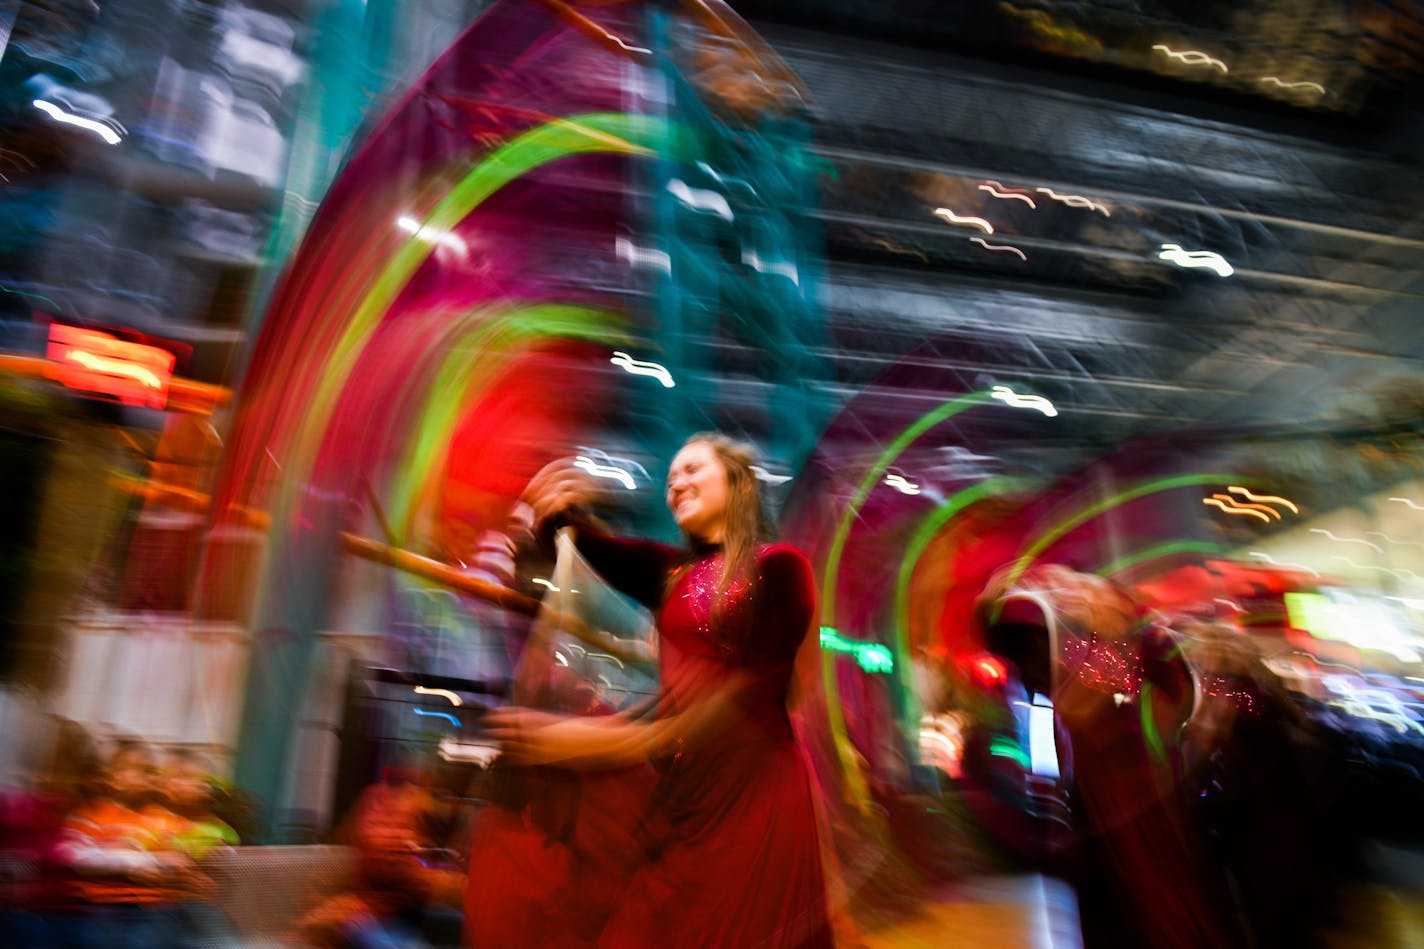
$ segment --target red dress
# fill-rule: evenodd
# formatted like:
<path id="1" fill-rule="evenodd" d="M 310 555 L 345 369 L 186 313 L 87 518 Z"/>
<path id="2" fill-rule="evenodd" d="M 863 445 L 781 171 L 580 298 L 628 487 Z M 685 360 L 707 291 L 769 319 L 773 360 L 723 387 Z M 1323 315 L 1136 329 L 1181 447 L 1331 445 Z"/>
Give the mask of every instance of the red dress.
<path id="1" fill-rule="evenodd" d="M 653 765 L 656 775 L 651 799 L 634 814 L 582 813 L 580 821 L 628 820 L 639 852 L 601 927 L 595 944 L 601 947 L 820 947 L 833 945 L 809 771 L 787 715 L 786 704 L 795 655 L 814 617 L 815 591 L 810 562 L 794 547 L 774 544 L 757 549 L 755 578 L 732 583 L 719 594 L 722 556 L 714 547 L 688 552 L 661 544 L 616 539 L 581 529 L 578 549 L 612 585 L 658 612 L 663 715 L 674 714 L 737 674 L 745 683 L 733 713 L 708 736 Z M 506 897 L 486 888 L 480 898 L 486 920 L 504 910 L 522 914 Z M 580 854 L 550 847 L 551 877 L 577 880 L 567 862 Z M 472 926 L 471 945 L 486 946 L 477 926 Z M 538 931 L 525 933 L 525 945 L 542 937 Z M 481 875 L 472 861 L 471 884 Z M 543 905 L 559 905 L 555 893 Z"/>

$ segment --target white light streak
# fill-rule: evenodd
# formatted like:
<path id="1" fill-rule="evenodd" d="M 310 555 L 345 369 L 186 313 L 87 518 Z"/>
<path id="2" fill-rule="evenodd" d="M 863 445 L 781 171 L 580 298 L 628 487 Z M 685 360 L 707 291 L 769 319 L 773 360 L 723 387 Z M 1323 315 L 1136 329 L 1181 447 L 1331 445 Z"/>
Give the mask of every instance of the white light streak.
<path id="1" fill-rule="evenodd" d="M 1051 401 L 1044 397 L 1035 395 L 1019 394 L 1013 391 L 1010 387 L 1002 385 L 996 385 L 991 388 L 990 397 L 1003 402 L 1010 407 L 1032 409 L 1042 412 L 1046 417 L 1056 417 L 1059 413 Z"/>
<path id="2" fill-rule="evenodd" d="M 1363 533 L 1367 536 L 1378 536 L 1384 539 L 1387 543 L 1397 546 L 1407 546 L 1424 547 L 1424 542 L 1414 542 L 1398 540 L 1386 533 L 1381 531 L 1367 531 Z"/>
<path id="3" fill-rule="evenodd" d="M 1111 217 L 1110 212 L 1106 206 L 1080 195 L 1068 194 L 1058 194 L 1052 188 L 1038 187 L 1036 191 L 1070 207 L 1094 210 L 1100 212 L 1106 217 Z"/>
<path id="4" fill-rule="evenodd" d="M 645 467 L 635 459 L 619 456 L 614 456 L 599 448 L 581 445 L 576 448 L 578 453 L 586 454 L 591 458 L 602 463 L 622 467 L 631 471 L 635 469 L 646 479 L 651 479 Z"/>
<path id="5" fill-rule="evenodd" d="M 987 234 L 991 235 L 995 233 L 993 225 L 983 218 L 971 216 L 960 216 L 950 209 L 941 207 L 935 209 L 933 213 L 952 224 L 977 227 Z"/>
<path id="6" fill-rule="evenodd" d="M 780 485 L 792 480 L 792 476 L 788 475 L 778 475 L 771 472 L 765 468 L 759 465 L 753 465 L 752 470 L 755 476 L 762 481 L 772 485 Z"/>
<path id="7" fill-rule="evenodd" d="M 66 359 L 93 371 L 109 375 L 125 376 L 134 379 L 151 389 L 162 389 L 163 383 L 153 371 L 125 360 L 96 355 L 82 350 L 71 350 L 64 354 Z"/>
<path id="8" fill-rule="evenodd" d="M 657 270 L 670 274 L 672 270 L 671 257 L 667 252 L 653 248 L 643 247 L 624 237 L 615 238 L 615 253 L 618 258 L 625 261 L 631 266 Z"/>
<path id="9" fill-rule="evenodd" d="M 1387 500 L 1402 503 L 1414 510 L 1419 511 L 1424 511 L 1424 507 L 1418 504 L 1410 499 L 1402 497 L 1392 497 Z"/>
<path id="10" fill-rule="evenodd" d="M 1151 47 L 1156 51 L 1160 51 L 1170 58 L 1176 59 L 1186 65 L 1195 65 L 1210 66 L 1218 68 L 1225 74 L 1230 73 L 1227 65 L 1222 61 L 1200 51 L 1194 50 L 1174 51 L 1164 44 L 1159 43 Z"/>
<path id="11" fill-rule="evenodd" d="M 468 247 L 464 240 L 451 232 L 437 228 L 423 225 L 413 217 L 406 215 L 401 215 L 397 220 L 397 225 L 402 229 L 413 235 L 416 239 L 457 251 L 463 254 L 468 252 Z"/>
<path id="12" fill-rule="evenodd" d="M 89 119 L 69 113 L 57 105 L 44 99 L 34 99 L 31 105 L 51 116 L 55 121 L 87 130 L 96 134 L 108 144 L 115 145 L 121 141 L 121 135 L 109 124 Z"/>
<path id="13" fill-rule="evenodd" d="M 894 473 L 890 473 L 886 475 L 884 480 L 886 484 L 894 488 L 901 493 L 912 496 L 919 495 L 921 492 L 920 486 L 909 481 L 901 475 Z"/>
<path id="14" fill-rule="evenodd" d="M 1332 559 L 1339 560 L 1357 569 L 1388 573 L 1401 579 L 1418 579 L 1417 573 L 1403 568 L 1393 568 L 1359 563 L 1350 558 L 1340 555 L 1331 555 Z"/>
<path id="15" fill-rule="evenodd" d="M 1161 259 L 1175 264 L 1186 269 L 1196 269 L 1203 268 L 1212 270 L 1222 277 L 1229 277 L 1236 271 L 1221 255 L 1208 251 L 1186 251 L 1177 243 L 1163 243 L 1157 256 Z"/>
<path id="16" fill-rule="evenodd" d="M 1260 559 L 1267 563 L 1277 566 L 1305 571 L 1316 577 L 1320 576 L 1319 572 L 1310 567 L 1300 563 L 1277 561 L 1269 554 L 1259 551 L 1250 551 L 1249 556 Z"/>
<path id="17" fill-rule="evenodd" d="M 636 487 L 634 480 L 630 473 L 623 469 L 612 465 L 603 465 L 596 462 L 584 455 L 578 455 L 573 465 L 597 477 L 618 481 L 624 485 L 627 489 L 632 490 Z"/>
<path id="18" fill-rule="evenodd" d="M 530 581 L 533 583 L 544 587 L 551 592 L 559 592 L 560 588 L 547 579 L 540 577 L 535 577 Z"/>
<path id="19" fill-rule="evenodd" d="M 754 250 L 744 250 L 742 256 L 743 263 L 762 273 L 777 274 L 787 277 L 794 284 L 799 286 L 799 275 L 796 267 L 791 261 L 773 262 L 765 262 Z"/>
<path id="20" fill-rule="evenodd" d="M 1017 255 L 1020 259 L 1026 262 L 1027 258 L 1026 254 L 1019 248 L 1008 245 L 998 245 L 990 244 L 982 238 L 976 236 L 969 239 L 990 251 L 1010 252 Z"/>
<path id="21" fill-rule="evenodd" d="M 653 377 L 657 379 L 667 388 L 673 388 L 675 384 L 669 371 L 663 366 L 654 362 L 643 361 L 635 359 L 625 352 L 615 350 L 610 362 L 623 368 L 631 374 Z"/>
<path id="22" fill-rule="evenodd" d="M 415 694 L 428 695 L 435 695 L 445 697 L 455 706 L 463 706 L 463 699 L 456 693 L 450 690 L 435 688 L 429 688 L 418 685 L 414 687 Z"/>
<path id="23" fill-rule="evenodd" d="M 726 221 L 731 222 L 735 217 L 724 195 L 709 189 L 693 189 L 680 179 L 672 179 L 666 189 L 690 208 L 701 211 L 710 211 Z"/>
<path id="24" fill-rule="evenodd" d="M 477 764 L 481 767 L 488 767 L 500 754 L 499 746 L 492 743 L 470 742 L 461 742 L 448 737 L 442 737 L 438 744 L 438 753 L 442 760 Z"/>
<path id="25" fill-rule="evenodd" d="M 1310 532 L 1323 535 L 1334 541 L 1342 543 L 1353 543 L 1363 545 L 1369 547 L 1379 553 L 1384 553 L 1383 548 L 1372 542 L 1359 538 L 1340 537 L 1334 534 L 1329 529 L 1315 528 L 1310 528 Z"/>
<path id="26" fill-rule="evenodd" d="M 1260 79 L 1264 83 L 1273 85 L 1286 90 L 1307 90 L 1315 92 L 1320 95 L 1325 95 L 1326 89 L 1321 85 L 1311 81 L 1303 81 L 1287 82 L 1275 76 L 1267 76 Z"/>
<path id="27" fill-rule="evenodd" d="M 1016 199 L 1028 204 L 1030 208 L 1036 209 L 1037 205 L 1027 192 L 1013 189 L 1008 189 L 995 180 L 990 180 L 978 186 L 979 190 L 988 192 L 994 197 L 1002 199 Z"/>

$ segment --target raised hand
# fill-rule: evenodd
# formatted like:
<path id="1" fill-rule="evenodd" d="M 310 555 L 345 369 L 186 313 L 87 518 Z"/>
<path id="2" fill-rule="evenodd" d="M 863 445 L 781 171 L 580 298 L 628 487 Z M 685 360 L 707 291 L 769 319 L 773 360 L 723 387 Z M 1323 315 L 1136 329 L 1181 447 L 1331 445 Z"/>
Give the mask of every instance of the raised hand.
<path id="1" fill-rule="evenodd" d="M 562 458 L 548 464 L 534 476 L 524 490 L 521 499 L 532 507 L 537 521 L 542 521 L 547 518 L 574 508 L 590 506 L 602 500 L 606 495 L 606 489 L 593 476 L 574 466 L 573 460 Z"/>

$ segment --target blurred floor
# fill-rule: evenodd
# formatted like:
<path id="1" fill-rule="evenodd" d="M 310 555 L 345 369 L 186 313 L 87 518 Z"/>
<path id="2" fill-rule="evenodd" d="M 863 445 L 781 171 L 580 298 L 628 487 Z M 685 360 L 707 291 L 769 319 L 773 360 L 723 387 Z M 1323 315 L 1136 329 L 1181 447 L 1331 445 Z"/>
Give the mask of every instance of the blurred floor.
<path id="1" fill-rule="evenodd" d="M 1082 945 L 1075 894 L 1065 882 L 1037 875 L 972 878 L 949 887 L 922 903 L 913 917 L 862 935 L 858 949 L 917 949 L 921 947 L 972 946 L 981 949 L 1076 949 Z"/>
<path id="2" fill-rule="evenodd" d="M 1338 919 L 1321 933 L 1321 944 L 1331 949 L 1424 949 L 1424 843 L 1389 843 L 1377 840 L 1364 843 L 1361 849 L 1366 878 L 1345 887 L 1341 895 Z"/>
<path id="3" fill-rule="evenodd" d="M 978 949 L 1058 949 L 1082 947 L 1076 899 L 1070 887 L 1062 882 L 1035 875 L 1019 877 L 981 877 L 945 889 L 921 905 L 913 917 L 862 935 L 853 949 L 915 949 L 948 946 L 972 946 Z M 1337 919 L 1320 930 L 1318 945 L 1328 949 L 1424 949 L 1424 850 L 1377 844 L 1369 845 L 1368 861 L 1375 880 L 1354 883 L 1341 891 Z"/>

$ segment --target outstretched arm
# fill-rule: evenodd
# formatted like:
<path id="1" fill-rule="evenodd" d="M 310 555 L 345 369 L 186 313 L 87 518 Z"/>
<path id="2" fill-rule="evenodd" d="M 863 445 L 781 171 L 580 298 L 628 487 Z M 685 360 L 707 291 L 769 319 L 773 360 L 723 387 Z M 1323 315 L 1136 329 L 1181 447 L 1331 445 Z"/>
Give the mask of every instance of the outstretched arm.
<path id="1" fill-rule="evenodd" d="M 484 717 L 488 735 L 500 742 L 503 755 L 515 764 L 554 765 L 586 770 L 623 767 L 670 755 L 687 746 L 696 747 L 709 736 L 724 729 L 736 717 L 740 692 L 752 682 L 750 674 L 739 672 L 727 676 L 717 687 L 700 695 L 681 712 L 643 722 L 623 715 L 588 717 L 568 717 L 516 708 L 493 710 Z"/>

